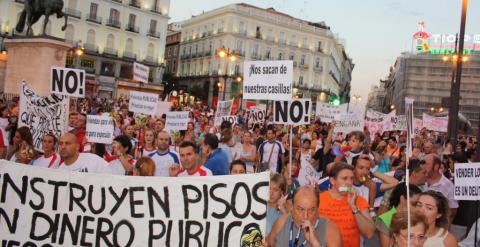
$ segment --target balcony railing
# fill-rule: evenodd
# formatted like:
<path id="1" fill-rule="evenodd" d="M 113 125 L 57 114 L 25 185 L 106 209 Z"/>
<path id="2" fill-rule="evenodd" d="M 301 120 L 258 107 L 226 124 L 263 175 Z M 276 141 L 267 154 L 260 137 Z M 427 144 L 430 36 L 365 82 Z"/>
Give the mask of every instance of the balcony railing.
<path id="1" fill-rule="evenodd" d="M 321 47 L 317 47 L 316 49 L 316 53 L 317 52 L 323 53 L 323 49 Z"/>
<path id="2" fill-rule="evenodd" d="M 75 17 L 76 18 L 81 19 L 81 11 L 75 9 L 67 8 L 66 8 L 64 12 L 66 12 L 64 13 L 71 17 Z"/>
<path id="3" fill-rule="evenodd" d="M 116 56 L 118 56 L 118 50 L 113 48 L 111 48 L 105 47 L 103 53 L 106 54 Z"/>
<path id="4" fill-rule="evenodd" d="M 279 42 L 279 45 L 286 45 L 286 40 L 279 40 L 278 44 Z"/>
<path id="5" fill-rule="evenodd" d="M 241 50 L 234 50 L 231 52 L 239 56 L 244 57 L 245 55 L 245 51 Z"/>
<path id="6" fill-rule="evenodd" d="M 112 19 L 108 19 L 107 24 L 105 25 L 110 26 L 116 28 L 120 28 L 121 24 L 120 21 Z"/>
<path id="7" fill-rule="evenodd" d="M 262 36 L 261 32 L 256 32 L 255 38 L 258 39 L 263 39 Z"/>
<path id="8" fill-rule="evenodd" d="M 92 22 L 100 24 L 102 24 L 102 17 L 98 16 L 95 13 L 95 15 L 91 13 L 89 13 L 86 18 L 86 20 Z"/>
<path id="9" fill-rule="evenodd" d="M 323 66 L 315 66 L 314 69 L 314 71 L 323 72 Z"/>
<path id="10" fill-rule="evenodd" d="M 131 32 L 139 33 L 139 27 L 131 24 L 130 24 L 126 25 L 126 26 L 125 30 Z"/>
<path id="11" fill-rule="evenodd" d="M 113 1 L 121 4 L 122 2 L 122 0 L 111 0 Z"/>
<path id="12" fill-rule="evenodd" d="M 90 52 L 98 53 L 98 45 L 86 43 L 86 44 L 83 45 L 83 46 L 87 52 L 91 51 Z"/>
<path id="13" fill-rule="evenodd" d="M 137 8 L 141 8 L 140 3 L 138 0 L 130 0 L 129 6 L 131 6 Z"/>
<path id="14" fill-rule="evenodd" d="M 207 56 L 211 56 L 212 54 L 212 52 L 210 51 L 205 51 L 205 54 L 203 55 Z"/>
<path id="15" fill-rule="evenodd" d="M 25 0 L 15 0 L 15 2 L 20 3 L 22 3 L 23 4 Z"/>
<path id="16" fill-rule="evenodd" d="M 155 57 L 151 56 L 147 56 L 146 58 L 145 56 L 144 62 L 146 62 L 152 64 L 157 64 L 157 61 Z"/>
<path id="17" fill-rule="evenodd" d="M 309 67 L 309 65 L 308 64 L 304 64 L 299 67 L 302 69 L 308 69 Z"/>
<path id="18" fill-rule="evenodd" d="M 149 36 L 157 38 L 160 38 L 160 32 L 158 32 L 155 30 L 149 30 L 147 34 Z"/>
<path id="19" fill-rule="evenodd" d="M 124 52 L 123 53 L 123 58 L 132 59 L 132 60 L 136 60 L 136 54 L 135 54 L 131 52 L 126 51 Z"/>
<path id="20" fill-rule="evenodd" d="M 247 30 L 241 30 L 237 33 L 242 36 L 247 36 Z"/>
<path id="21" fill-rule="evenodd" d="M 224 28 L 218 28 L 217 31 L 217 33 L 223 33 L 224 32 Z"/>
<path id="22" fill-rule="evenodd" d="M 156 13 L 162 15 L 162 14 L 161 10 L 157 8 L 156 8 L 154 5 L 150 11 L 154 13 Z"/>
<path id="23" fill-rule="evenodd" d="M 265 39 L 269 42 L 273 42 L 272 43 L 274 42 L 274 38 L 270 36 L 269 36 Z"/>

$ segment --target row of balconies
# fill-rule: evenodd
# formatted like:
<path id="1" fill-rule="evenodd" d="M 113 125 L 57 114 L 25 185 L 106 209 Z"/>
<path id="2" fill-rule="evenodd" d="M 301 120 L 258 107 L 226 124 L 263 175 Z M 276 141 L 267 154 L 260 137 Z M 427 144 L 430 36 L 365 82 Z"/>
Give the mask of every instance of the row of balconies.
<path id="1" fill-rule="evenodd" d="M 210 51 L 206 51 L 204 52 L 200 52 L 188 54 L 184 54 L 179 57 L 182 59 L 189 59 L 194 58 L 207 57 L 212 55 L 212 52 Z"/>

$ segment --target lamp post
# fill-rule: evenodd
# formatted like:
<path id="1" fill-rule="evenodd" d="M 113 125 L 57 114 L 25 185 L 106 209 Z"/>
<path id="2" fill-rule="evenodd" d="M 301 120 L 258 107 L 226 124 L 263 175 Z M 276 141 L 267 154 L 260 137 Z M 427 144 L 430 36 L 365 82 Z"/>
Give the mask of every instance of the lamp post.
<path id="1" fill-rule="evenodd" d="M 455 81 L 452 82 L 449 107 L 448 134 L 450 142 L 454 147 L 457 142 L 457 135 L 458 123 L 457 121 L 459 109 L 460 85 L 461 81 L 462 67 L 462 63 L 468 60 L 468 57 L 466 60 L 463 53 L 465 31 L 466 17 L 468 5 L 468 0 L 462 0 L 462 9 L 460 29 L 459 38 L 458 50 L 452 58 L 452 63 L 456 63 L 456 67 L 455 71 L 456 73 L 455 77 Z"/>
<path id="2" fill-rule="evenodd" d="M 228 73 L 229 62 L 232 61 L 232 62 L 236 61 L 238 57 L 235 53 L 236 52 L 230 52 L 230 50 L 224 47 L 221 47 L 223 48 L 219 48 L 216 52 L 216 54 L 220 59 L 226 58 L 224 73 L 224 77 L 223 90 L 222 89 L 223 93 L 222 99 L 224 102 L 226 95 L 226 89 L 228 85 L 229 74 Z M 240 82 L 242 81 L 241 77 L 236 77 L 236 81 Z M 220 90 L 220 84 L 216 84 L 218 85 Z"/>

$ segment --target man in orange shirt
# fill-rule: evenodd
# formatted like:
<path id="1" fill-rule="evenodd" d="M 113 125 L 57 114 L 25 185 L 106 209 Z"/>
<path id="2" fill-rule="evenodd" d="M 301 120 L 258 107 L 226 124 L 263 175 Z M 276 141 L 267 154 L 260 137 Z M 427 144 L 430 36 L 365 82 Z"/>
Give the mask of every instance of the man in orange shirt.
<path id="1" fill-rule="evenodd" d="M 375 226 L 369 214 L 369 207 L 367 201 L 361 197 L 358 197 L 352 186 L 354 177 L 353 167 L 343 162 L 336 162 L 333 166 L 330 179 L 331 189 L 320 194 L 319 213 L 322 216 L 337 224 L 342 235 L 344 247 L 356 247 L 360 246 L 360 233 L 366 238 L 374 237 L 375 232 Z"/>
<path id="2" fill-rule="evenodd" d="M 397 141 L 395 137 L 390 137 L 388 140 L 387 150 L 387 154 L 391 157 L 391 160 L 396 159 L 400 154 L 400 148 L 397 143 Z"/>

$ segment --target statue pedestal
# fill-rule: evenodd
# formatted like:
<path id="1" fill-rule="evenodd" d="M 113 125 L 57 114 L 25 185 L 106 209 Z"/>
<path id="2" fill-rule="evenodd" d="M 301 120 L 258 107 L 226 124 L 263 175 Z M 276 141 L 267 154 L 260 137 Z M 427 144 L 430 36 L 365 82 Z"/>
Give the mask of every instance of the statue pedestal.
<path id="1" fill-rule="evenodd" d="M 25 80 L 29 86 L 40 96 L 46 96 L 51 94 L 51 82 L 50 75 L 52 66 L 61 67 L 65 67 L 66 61 L 66 56 L 68 51 L 72 46 L 64 41 L 41 37 L 34 37 L 32 38 L 17 38 L 6 40 L 5 44 L 8 51 L 8 55 L 5 78 L 4 93 L 18 95 L 20 92 L 22 80 Z"/>

